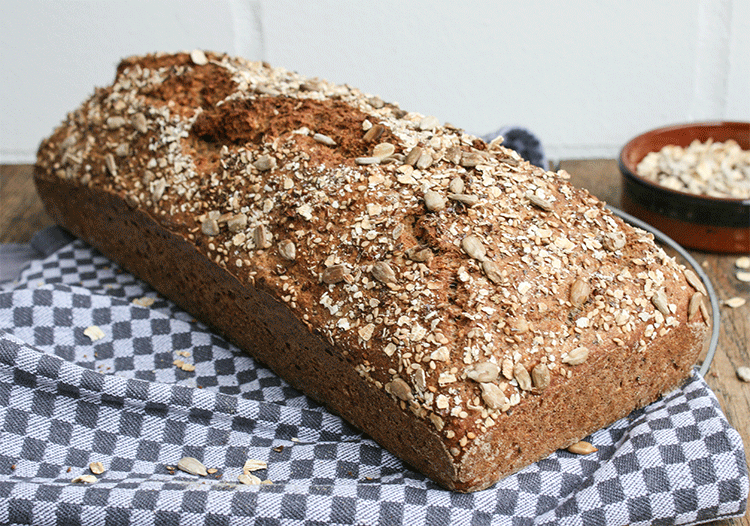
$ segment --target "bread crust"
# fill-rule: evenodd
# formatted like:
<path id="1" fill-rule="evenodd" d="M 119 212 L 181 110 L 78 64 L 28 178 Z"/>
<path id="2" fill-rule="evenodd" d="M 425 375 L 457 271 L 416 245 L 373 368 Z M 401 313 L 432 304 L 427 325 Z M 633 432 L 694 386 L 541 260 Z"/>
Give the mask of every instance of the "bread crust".
<path id="1" fill-rule="evenodd" d="M 106 255 L 264 363 L 296 387 L 355 425 L 402 459 L 446 488 L 459 491 L 476 491 L 628 414 L 678 385 L 688 375 L 708 332 L 695 279 L 653 243 L 652 237 L 623 223 L 586 192 L 569 186 L 564 176 L 533 167 L 511 152 L 349 88 L 311 80 L 280 69 L 212 53 L 197 63 L 187 54 L 134 57 L 122 62 L 113 86 L 99 90 L 41 145 L 34 175 L 39 194 L 53 220 Z"/>

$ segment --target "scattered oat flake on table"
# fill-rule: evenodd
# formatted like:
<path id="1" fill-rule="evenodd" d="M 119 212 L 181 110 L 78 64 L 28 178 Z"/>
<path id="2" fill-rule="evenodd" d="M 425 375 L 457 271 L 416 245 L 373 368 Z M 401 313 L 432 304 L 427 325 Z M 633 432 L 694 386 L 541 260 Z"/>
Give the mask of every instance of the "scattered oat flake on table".
<path id="1" fill-rule="evenodd" d="M 738 268 L 747 270 L 750 269 L 750 256 L 743 256 L 738 258 L 735 262 L 735 266 Z"/>
<path id="2" fill-rule="evenodd" d="M 736 274 L 737 279 L 743 282 L 750 282 L 750 271 L 738 271 Z"/>
<path id="3" fill-rule="evenodd" d="M 742 306 L 746 304 L 746 299 L 739 297 L 734 297 L 729 299 L 728 299 L 723 302 L 724 304 L 725 305 L 731 308 L 737 308 Z"/>
<path id="4" fill-rule="evenodd" d="M 105 337 L 105 334 L 102 329 L 95 325 L 92 325 L 84 330 L 84 335 L 90 338 L 92 342 L 99 340 Z"/>
<path id="5" fill-rule="evenodd" d="M 186 372 L 191 372 L 195 371 L 195 365 L 187 363 L 180 359 L 175 359 L 172 364 Z"/>
<path id="6" fill-rule="evenodd" d="M 92 473 L 96 475 L 98 475 L 104 473 L 105 469 L 102 463 L 100 462 L 93 462 L 89 464 L 89 468 Z"/>
<path id="7" fill-rule="evenodd" d="M 267 469 L 267 463 L 264 461 L 252 459 L 248 459 L 245 463 L 243 467 L 243 472 L 246 473 L 259 470 Z"/>
<path id="8" fill-rule="evenodd" d="M 81 475 L 76 477 L 71 480 L 71 483 L 83 483 L 92 484 L 96 482 L 97 482 L 97 478 L 95 476 L 91 475 Z"/>
<path id="9" fill-rule="evenodd" d="M 746 382 L 750 383 L 750 367 L 743 366 L 738 368 L 736 372 L 738 377 L 743 381 Z"/>
<path id="10" fill-rule="evenodd" d="M 243 484 L 248 485 L 257 485 L 261 484 L 261 480 L 257 477 L 251 474 L 243 473 L 238 476 L 238 480 Z"/>
<path id="11" fill-rule="evenodd" d="M 131 302 L 135 304 L 144 307 L 148 307 L 152 306 L 155 302 L 155 298 L 147 297 L 143 296 L 145 297 L 136 298 Z"/>

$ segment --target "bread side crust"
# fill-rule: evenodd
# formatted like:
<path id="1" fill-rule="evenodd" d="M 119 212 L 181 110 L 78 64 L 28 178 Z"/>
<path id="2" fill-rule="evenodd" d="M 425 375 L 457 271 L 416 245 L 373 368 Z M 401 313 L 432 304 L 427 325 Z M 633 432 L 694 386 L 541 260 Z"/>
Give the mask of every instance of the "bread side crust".
<path id="1" fill-rule="evenodd" d="M 636 354 L 630 348 L 622 347 L 585 365 L 585 369 L 568 382 L 558 384 L 546 391 L 544 397 L 535 398 L 520 406 L 473 445 L 461 462 L 458 475 L 464 487 L 471 487 L 473 492 L 495 484 L 498 471 L 507 476 L 547 456 L 556 450 L 568 447 L 594 432 L 657 400 L 660 396 L 680 386 L 689 374 L 702 348 L 702 343 L 708 331 L 704 323 L 690 323 L 672 331 L 656 344 Z M 488 469 L 488 464 L 495 464 L 497 469 Z"/>
<path id="2" fill-rule="evenodd" d="M 340 347 L 331 344 L 297 319 L 284 304 L 259 288 L 244 285 L 225 270 L 214 264 L 182 237 L 171 232 L 143 211 L 130 208 L 118 195 L 55 179 L 36 168 L 35 184 L 47 211 L 56 223 L 95 248 L 203 322 L 258 359 L 294 386 L 373 437 L 378 442 L 418 470 L 449 489 L 461 489 L 457 476 L 457 468 L 441 437 L 429 423 L 399 409 L 392 398 L 359 375 Z"/>

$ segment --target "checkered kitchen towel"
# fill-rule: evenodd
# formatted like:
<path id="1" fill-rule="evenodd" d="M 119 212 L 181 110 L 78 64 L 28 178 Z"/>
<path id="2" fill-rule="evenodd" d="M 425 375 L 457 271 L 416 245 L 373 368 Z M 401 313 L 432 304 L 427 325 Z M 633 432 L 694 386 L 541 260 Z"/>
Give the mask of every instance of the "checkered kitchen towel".
<path id="1" fill-rule="evenodd" d="M 697 373 L 680 389 L 587 438 L 599 451 L 586 457 L 560 451 L 487 489 L 470 495 L 445 491 L 299 392 L 82 242 L 75 240 L 45 259 L 35 260 L 17 281 L 0 286 L 0 524 L 160 525 L 324 525 L 425 524 L 429 525 L 534 524 L 606 525 L 635 524 L 687 524 L 744 514 L 747 502 L 748 476 L 741 440 L 725 419 L 713 394 Z M 245 486 L 237 480 L 247 459 L 265 460 L 268 468 L 254 473 L 273 484 Z M 217 472 L 201 477 L 172 469 L 185 456 L 195 457 Z M 89 462 L 101 462 L 107 470 L 92 484 L 70 482 L 79 475 L 90 474 Z M 100 327 L 103 338 L 89 337 L 90 326 Z M 189 365 L 176 367 L 175 359 Z"/>

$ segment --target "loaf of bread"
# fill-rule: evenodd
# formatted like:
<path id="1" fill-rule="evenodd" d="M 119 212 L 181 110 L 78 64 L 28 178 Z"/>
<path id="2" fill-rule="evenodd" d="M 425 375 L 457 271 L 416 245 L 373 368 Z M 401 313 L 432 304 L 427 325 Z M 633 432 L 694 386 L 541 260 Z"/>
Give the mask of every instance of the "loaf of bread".
<path id="1" fill-rule="evenodd" d="M 413 113 L 352 88 L 238 58 L 198 51 L 127 58 L 120 63 L 112 86 L 98 89 L 40 145 L 35 173 L 38 192 L 52 218 L 274 370 L 287 381 L 373 437 L 380 444 L 447 489 L 476 491 L 628 414 L 679 385 L 692 369 L 705 340 L 708 321 L 701 282 L 654 243 L 652 235 L 623 223 L 590 194 L 569 184 L 567 174 L 535 168 L 497 141 L 488 144 L 432 117 Z"/>

